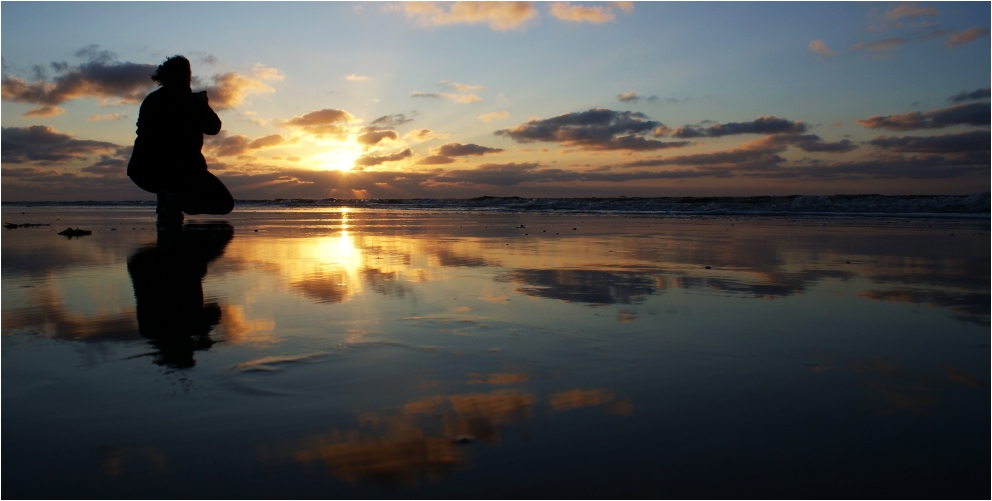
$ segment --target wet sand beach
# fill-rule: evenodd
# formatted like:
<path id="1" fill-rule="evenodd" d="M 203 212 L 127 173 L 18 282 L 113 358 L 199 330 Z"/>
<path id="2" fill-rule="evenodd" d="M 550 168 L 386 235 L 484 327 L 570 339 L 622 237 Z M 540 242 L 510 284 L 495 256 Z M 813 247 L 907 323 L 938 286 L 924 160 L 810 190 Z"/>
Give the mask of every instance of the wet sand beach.
<path id="1" fill-rule="evenodd" d="M 990 227 L 988 218 L 657 216 L 327 208 L 238 210 L 222 218 L 189 217 L 183 231 L 156 233 L 150 208 L 3 206 L 3 222 L 50 224 L 2 230 L 2 310 L 3 498 L 782 498 L 989 498 Z M 70 226 L 93 233 L 71 238 L 55 234 Z"/>

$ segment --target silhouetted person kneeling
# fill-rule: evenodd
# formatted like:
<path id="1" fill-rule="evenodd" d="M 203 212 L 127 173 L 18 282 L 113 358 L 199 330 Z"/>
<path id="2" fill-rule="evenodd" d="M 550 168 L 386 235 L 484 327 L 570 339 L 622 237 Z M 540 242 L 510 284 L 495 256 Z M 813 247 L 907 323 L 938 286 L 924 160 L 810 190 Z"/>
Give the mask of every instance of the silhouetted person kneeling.
<path id="1" fill-rule="evenodd" d="M 141 188 L 158 195 L 158 222 L 160 226 L 182 225 L 183 214 L 226 214 L 232 212 L 234 203 L 232 195 L 218 178 L 208 172 L 205 159 L 202 154 L 203 134 L 215 135 L 221 130 L 221 120 L 209 106 L 206 91 L 193 93 L 191 89 L 191 68 L 188 59 L 178 55 L 169 58 L 159 66 L 151 78 L 162 86 L 147 96 L 141 105 L 137 122 L 137 136 L 126 174 Z"/>

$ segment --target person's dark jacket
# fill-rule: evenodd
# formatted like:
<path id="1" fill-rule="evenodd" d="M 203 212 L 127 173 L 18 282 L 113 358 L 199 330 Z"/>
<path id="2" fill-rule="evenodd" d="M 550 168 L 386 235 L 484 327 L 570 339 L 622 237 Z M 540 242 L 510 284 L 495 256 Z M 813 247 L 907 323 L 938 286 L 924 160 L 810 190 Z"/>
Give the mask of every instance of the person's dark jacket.
<path id="1" fill-rule="evenodd" d="M 187 87 L 164 86 L 149 94 L 141 105 L 137 122 L 137 136 L 127 170 L 127 175 L 142 189 L 156 193 L 162 188 L 175 188 L 196 175 L 207 170 L 206 161 L 202 154 L 203 134 L 214 135 L 221 130 L 221 120 L 208 105 L 205 94 L 195 94 Z"/>

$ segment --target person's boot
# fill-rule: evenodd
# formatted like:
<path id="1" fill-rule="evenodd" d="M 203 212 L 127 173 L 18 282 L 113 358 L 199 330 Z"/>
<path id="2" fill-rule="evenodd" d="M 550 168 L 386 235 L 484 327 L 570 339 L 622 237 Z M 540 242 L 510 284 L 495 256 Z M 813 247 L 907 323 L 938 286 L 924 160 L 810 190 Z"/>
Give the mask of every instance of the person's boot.
<path id="1" fill-rule="evenodd" d="M 161 190 L 157 195 L 157 199 L 158 203 L 156 211 L 158 215 L 156 226 L 159 228 L 168 228 L 181 227 L 184 219 L 184 217 L 179 207 L 178 198 L 178 193 L 173 190 Z"/>

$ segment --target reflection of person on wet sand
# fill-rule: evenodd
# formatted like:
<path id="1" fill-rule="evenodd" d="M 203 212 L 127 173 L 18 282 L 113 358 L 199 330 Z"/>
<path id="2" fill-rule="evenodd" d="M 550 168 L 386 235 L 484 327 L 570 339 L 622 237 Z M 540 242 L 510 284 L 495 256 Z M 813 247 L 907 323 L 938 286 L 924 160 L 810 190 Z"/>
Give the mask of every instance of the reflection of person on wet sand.
<path id="1" fill-rule="evenodd" d="M 208 337 L 211 330 L 220 321 L 221 311 L 219 306 L 212 303 L 204 305 L 202 281 L 207 271 L 207 264 L 223 254 L 225 248 L 233 237 L 233 228 L 227 224 L 191 225 L 178 232 L 161 232 L 157 244 L 140 249 L 129 257 L 127 266 L 135 292 L 138 329 L 141 335 L 151 340 L 151 344 L 158 348 L 156 363 L 174 368 L 187 368 L 195 365 L 193 351 L 207 349 L 215 342 Z"/>
<path id="2" fill-rule="evenodd" d="M 140 107 L 134 148 L 128 166 L 127 174 L 140 188 L 158 195 L 157 213 L 160 226 L 176 226 L 182 223 L 184 214 L 226 214 L 233 210 L 233 197 L 220 180 L 207 171 L 207 164 L 202 154 L 203 134 L 215 135 L 221 130 L 221 121 L 209 106 L 206 91 L 193 93 L 191 89 L 191 68 L 188 60 L 182 56 L 169 57 L 150 78 L 162 86 L 147 96 Z"/>

